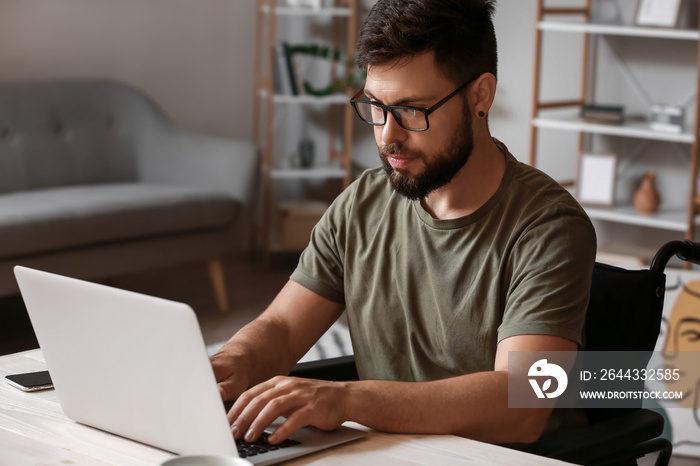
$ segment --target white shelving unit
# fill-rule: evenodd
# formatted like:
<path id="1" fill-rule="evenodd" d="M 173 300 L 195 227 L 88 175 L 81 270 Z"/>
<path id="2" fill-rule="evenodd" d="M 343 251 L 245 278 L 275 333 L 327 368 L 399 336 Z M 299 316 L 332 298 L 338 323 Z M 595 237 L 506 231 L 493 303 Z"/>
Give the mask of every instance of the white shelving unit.
<path id="1" fill-rule="evenodd" d="M 627 26 L 574 23 L 570 22 L 540 21 L 537 25 L 538 29 L 544 31 L 551 31 L 568 32 L 582 34 L 589 34 L 610 35 L 670 39 L 691 40 L 695 41 L 700 40 L 700 31 L 696 30 L 682 29 L 671 29 Z"/>
<path id="2" fill-rule="evenodd" d="M 256 0 L 257 27 L 255 44 L 256 50 L 253 132 L 262 154 L 262 176 L 261 191 L 262 203 L 260 220 L 256 226 L 256 234 L 265 264 L 269 263 L 270 253 L 292 251 L 298 248 L 287 245 L 278 236 L 279 230 L 273 226 L 280 221 L 276 218 L 280 207 L 290 203 L 280 203 L 275 197 L 275 184 L 285 180 L 337 181 L 345 188 L 352 180 L 351 147 L 353 120 L 352 109 L 348 102 L 352 95 L 351 88 L 341 93 L 322 96 L 306 95 L 290 95 L 275 93 L 273 73 L 278 64 L 275 49 L 277 43 L 278 21 L 302 21 L 312 25 L 314 21 L 331 22 L 332 33 L 329 42 L 332 49 L 341 48 L 348 57 L 354 52 L 356 24 L 356 0 L 334 0 L 333 5 L 319 8 L 288 6 L 281 0 Z M 328 127 L 328 155 L 326 164 L 317 162 L 311 168 L 289 168 L 282 160 L 278 160 L 275 153 L 275 137 L 281 127 L 287 124 L 282 107 L 313 107 L 327 113 Z M 339 22 L 345 22 L 345 35 L 341 38 Z M 318 212 L 318 200 L 309 199 L 310 205 L 315 205 L 313 211 Z M 317 157 L 322 154 L 323 150 L 317 150 Z M 348 66 L 347 73 L 354 72 Z"/>
<path id="3" fill-rule="evenodd" d="M 618 36 L 675 41 L 700 41 L 700 32 L 696 29 L 677 29 L 595 24 L 590 23 L 592 15 L 590 0 L 581 8 L 546 8 L 543 0 L 539 0 L 536 23 L 535 68 L 531 130 L 530 165 L 537 166 L 538 129 L 551 129 L 579 133 L 579 154 L 587 150 L 586 135 L 601 135 L 690 145 L 690 158 L 688 166 L 689 197 L 686 205 L 664 206 L 658 213 L 651 215 L 641 215 L 630 205 L 618 205 L 608 208 L 585 207 L 591 218 L 616 223 L 654 228 L 682 233 L 687 239 L 693 239 L 698 222 L 698 209 L 695 203 L 697 192 L 698 162 L 698 123 L 700 119 L 700 97 L 695 96 L 695 112 L 692 125 L 679 134 L 652 130 L 649 123 L 630 121 L 619 125 L 591 123 L 579 120 L 577 109 L 588 102 L 587 93 L 590 86 L 588 69 L 591 60 L 589 42 L 595 36 Z M 550 31 L 577 34 L 583 36 L 581 92 L 578 98 L 549 102 L 541 102 L 539 89 L 542 71 L 542 57 L 543 35 L 544 31 Z M 573 14 L 581 17 L 583 22 L 558 21 L 551 18 L 571 17 Z M 558 109 L 572 109 L 576 112 L 549 112 Z M 696 73 L 696 83 L 700 86 L 700 73 Z M 696 62 L 700 63 L 700 52 Z"/>
<path id="4" fill-rule="evenodd" d="M 649 123 L 629 122 L 619 125 L 585 122 L 571 116 L 553 118 L 539 117 L 534 119 L 532 123 L 536 128 L 546 128 L 577 132 L 583 132 L 593 134 L 599 134 L 623 137 L 692 144 L 694 140 L 692 132 L 686 131 L 678 134 L 653 130 Z"/>

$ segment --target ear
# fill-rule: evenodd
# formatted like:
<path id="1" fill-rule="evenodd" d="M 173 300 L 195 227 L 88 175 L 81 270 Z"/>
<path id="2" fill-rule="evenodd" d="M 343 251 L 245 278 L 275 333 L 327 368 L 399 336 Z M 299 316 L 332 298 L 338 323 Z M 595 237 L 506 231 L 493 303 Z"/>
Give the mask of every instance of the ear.
<path id="1" fill-rule="evenodd" d="M 471 90 L 469 96 L 471 107 L 475 117 L 479 117 L 481 111 L 483 112 L 483 116 L 487 116 L 494 99 L 497 85 L 497 81 L 495 77 L 492 73 L 484 73 L 475 80 L 471 87 Z"/>

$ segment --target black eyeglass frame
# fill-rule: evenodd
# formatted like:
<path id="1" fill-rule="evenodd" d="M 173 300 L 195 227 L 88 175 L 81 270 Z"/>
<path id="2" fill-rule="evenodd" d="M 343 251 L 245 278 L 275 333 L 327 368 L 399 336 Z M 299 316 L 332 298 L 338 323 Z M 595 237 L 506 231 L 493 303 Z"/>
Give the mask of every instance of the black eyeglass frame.
<path id="1" fill-rule="evenodd" d="M 400 127 L 409 131 L 421 132 L 426 131 L 430 128 L 430 125 L 428 116 L 434 112 L 443 105 L 475 81 L 481 75 L 479 74 L 465 82 L 452 92 L 435 104 L 428 108 L 424 108 L 412 106 L 400 106 L 384 105 L 379 103 L 366 100 L 359 100 L 359 98 L 364 92 L 364 85 L 350 101 L 351 104 L 362 121 L 373 126 L 384 126 L 387 121 L 387 115 L 390 111 L 394 119 Z M 393 112 L 400 109 L 418 111 L 424 114 L 426 123 L 426 127 L 422 129 L 407 128 L 401 123 L 401 119 Z M 357 106 L 358 103 L 369 104 L 383 110 L 383 123 L 375 123 L 365 120 Z"/>

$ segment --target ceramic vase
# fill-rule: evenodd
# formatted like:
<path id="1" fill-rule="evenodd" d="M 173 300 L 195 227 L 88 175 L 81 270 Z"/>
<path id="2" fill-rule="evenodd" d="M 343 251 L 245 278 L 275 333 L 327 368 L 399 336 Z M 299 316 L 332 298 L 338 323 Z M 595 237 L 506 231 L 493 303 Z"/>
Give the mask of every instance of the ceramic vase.
<path id="1" fill-rule="evenodd" d="M 634 206 L 639 213 L 646 214 L 652 214 L 658 211 L 661 200 L 655 182 L 656 172 L 647 172 L 644 176 L 641 184 L 634 196 Z"/>

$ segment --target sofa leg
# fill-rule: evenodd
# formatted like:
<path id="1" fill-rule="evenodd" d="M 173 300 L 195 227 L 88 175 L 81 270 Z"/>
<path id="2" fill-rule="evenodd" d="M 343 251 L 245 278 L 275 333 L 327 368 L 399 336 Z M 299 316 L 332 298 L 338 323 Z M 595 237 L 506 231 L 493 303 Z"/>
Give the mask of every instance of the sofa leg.
<path id="1" fill-rule="evenodd" d="M 222 264 L 220 259 L 216 259 L 214 260 L 210 260 L 208 264 L 210 277 L 213 286 L 216 299 L 220 312 L 224 313 L 228 312 L 228 302 L 223 269 Z"/>

